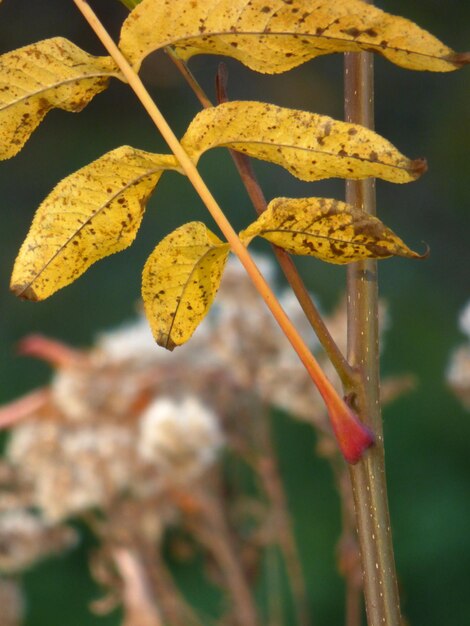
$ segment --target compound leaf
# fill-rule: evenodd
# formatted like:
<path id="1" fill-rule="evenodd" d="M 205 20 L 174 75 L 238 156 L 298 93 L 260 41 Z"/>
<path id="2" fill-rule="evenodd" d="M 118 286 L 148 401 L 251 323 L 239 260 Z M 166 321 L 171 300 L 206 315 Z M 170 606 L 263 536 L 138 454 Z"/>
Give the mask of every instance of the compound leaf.
<path id="1" fill-rule="evenodd" d="M 255 237 L 260 236 L 293 254 L 313 256 L 330 263 L 343 264 L 369 258 L 379 259 L 394 256 L 413 258 L 424 258 L 413 251 L 398 237 L 378 219 L 353 206 L 337 200 L 321 198 L 302 198 L 298 199 L 278 198 L 270 202 L 266 211 L 252 224 L 239 235 L 246 245 Z"/>
<path id="2" fill-rule="evenodd" d="M 405 157 L 389 142 L 376 133 L 362 126 L 335 120 L 327 116 L 277 106 L 260 102 L 232 101 L 201 111 L 191 123 L 181 143 L 190 156 L 197 162 L 202 153 L 212 148 L 224 146 L 244 153 L 252 157 L 272 162 L 282 166 L 295 176 L 305 181 L 314 181 L 331 177 L 358 179 L 375 176 L 397 184 L 415 180 L 427 168 L 423 160 L 412 161 Z"/>
<path id="3" fill-rule="evenodd" d="M 158 344 L 170 350 L 186 342 L 192 335 L 201 321 L 207 314 L 219 287 L 224 267 L 230 251 L 230 244 L 224 243 L 201 222 L 190 222 L 178 228 L 163 239 L 156 247 L 145 264 L 142 280 L 142 293 L 146 314 L 154 336 Z"/>
<path id="4" fill-rule="evenodd" d="M 82 50 L 66 39 L 58 37 L 35 43 L 0 56 L 0 159 L 11 158 L 19 152 L 32 133 L 51 109 L 58 108 L 74 112 L 80 111 L 99 93 L 107 87 L 110 77 L 120 78 L 120 74 L 111 57 L 95 57 Z"/>
<path id="5" fill-rule="evenodd" d="M 75 280 L 95 262 L 104 257 L 127 248 L 133 241 L 139 228 L 147 200 L 165 169 L 179 169 L 174 156 L 152 154 L 126 146 L 122 146 L 104 155 L 95 161 L 62 180 L 38 208 L 27 236 L 16 259 L 11 280 L 11 290 L 19 297 L 35 301 L 44 299 Z"/>
<path id="6" fill-rule="evenodd" d="M 215 54 L 233 57 L 255 71 L 266 73 L 280 73 L 291 69 L 315 57 L 330 53 L 366 50 L 377 52 L 396 64 L 413 70 L 451 71 L 470 61 L 469 54 L 457 54 L 433 36 L 407 19 L 391 15 L 360 0 L 325 0 L 313 2 L 309 0 L 143 0 L 125 20 L 121 33 L 120 48 L 137 69 L 148 53 L 166 46 L 172 46 L 181 59 L 186 60 L 197 54 Z"/>

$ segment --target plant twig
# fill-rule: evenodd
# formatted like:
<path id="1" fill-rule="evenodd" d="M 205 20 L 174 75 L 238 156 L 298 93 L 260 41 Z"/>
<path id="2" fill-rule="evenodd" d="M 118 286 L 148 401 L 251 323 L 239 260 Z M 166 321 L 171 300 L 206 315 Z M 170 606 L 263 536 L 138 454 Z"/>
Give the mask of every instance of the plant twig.
<path id="1" fill-rule="evenodd" d="M 131 549 L 123 547 L 115 547 L 112 552 L 114 561 L 123 581 L 123 603 L 125 610 L 125 619 L 124 626 L 162 626 L 162 620 L 151 591 L 147 575 L 136 553 Z"/>
<path id="2" fill-rule="evenodd" d="M 273 244 L 271 246 L 278 262 L 283 272 L 318 339 L 336 370 L 345 388 L 349 388 L 357 382 L 357 375 L 337 346 L 314 303 L 290 255 L 280 247 Z M 230 154 L 239 173 L 241 180 L 258 215 L 262 214 L 267 209 L 267 204 L 264 194 L 253 170 L 250 159 L 245 154 L 229 149 Z M 166 51 L 204 108 L 209 108 L 214 106 L 202 87 L 189 69 L 186 63 L 175 53 L 171 47 L 166 47 Z M 225 63 L 220 63 L 217 74 L 216 81 L 217 98 L 219 103 L 228 101 L 226 90 L 227 76 L 227 71 Z"/>
<path id="3" fill-rule="evenodd" d="M 211 622 L 207 617 L 204 619 L 199 617 L 183 596 L 176 584 L 161 554 L 161 550 L 156 548 L 155 544 L 142 541 L 140 548 L 146 569 L 150 576 L 164 616 L 164 623 L 174 626 L 210 626 Z"/>
<path id="4" fill-rule="evenodd" d="M 361 559 L 356 530 L 355 511 L 352 489 L 349 472 L 336 452 L 330 460 L 334 472 L 341 503 L 342 533 L 337 546 L 338 568 L 345 580 L 346 587 L 345 610 L 345 626 L 361 626 L 363 605 L 362 598 L 363 593 Z"/>
<path id="5" fill-rule="evenodd" d="M 15 425 L 20 421 L 30 416 L 40 410 L 46 405 L 50 398 L 50 393 L 49 389 L 44 387 L 33 391 L 19 399 L 13 401 L 0 407 L 0 429 L 9 428 Z"/>
<path id="6" fill-rule="evenodd" d="M 402 625 L 389 518 L 384 459 L 384 451 L 379 389 L 378 311 L 377 272 L 376 261 L 365 261 L 353 264 L 348 269 L 348 356 L 350 363 L 361 371 L 363 379 L 363 392 L 356 388 L 358 410 L 360 415 L 376 434 L 376 445 L 367 452 L 359 463 L 350 470 L 354 496 L 362 564 L 366 607 L 369 626 L 398 626 Z M 347 121 L 373 127 L 373 62 L 371 52 L 345 54 L 345 113 Z M 375 213 L 375 180 L 369 179 L 364 181 L 348 181 L 346 185 L 346 201 L 370 213 Z"/>
<path id="7" fill-rule="evenodd" d="M 279 264 L 299 303 L 306 317 L 339 376 L 345 388 L 349 388 L 357 382 L 357 374 L 349 364 L 331 335 L 312 299 L 290 255 L 283 249 L 273 244 L 272 248 Z M 234 150 L 229 150 L 247 192 L 258 215 L 262 214 L 266 210 L 267 206 L 264 194 L 253 170 L 250 159 L 246 155 Z M 228 101 L 227 90 L 227 84 L 228 76 L 225 64 L 220 63 L 217 75 L 217 98 L 219 103 Z M 194 77 L 190 85 L 192 86 L 195 81 Z M 204 93 L 199 85 L 199 92 Z M 185 65 L 181 60 L 180 64 Z"/>
<path id="8" fill-rule="evenodd" d="M 142 82 L 120 51 L 91 8 L 85 0 L 73 0 L 112 57 L 174 154 L 188 178 L 208 209 L 250 277 L 255 286 L 304 365 L 312 380 L 316 385 L 326 405 L 333 429 L 344 456 L 350 463 L 356 463 L 365 449 L 373 443 L 373 436 L 339 395 L 308 348 L 297 330 L 283 310 L 275 295 L 259 271 L 253 260 L 201 177 L 196 167 L 184 150 Z"/>
<path id="9" fill-rule="evenodd" d="M 201 519 L 196 529 L 197 535 L 213 556 L 224 577 L 227 588 L 232 598 L 232 608 L 238 626 L 260 626 L 256 608 L 252 594 L 235 546 L 233 544 L 231 533 L 224 515 L 223 507 L 217 497 L 203 493 L 198 499 L 201 509 Z"/>
<path id="10" fill-rule="evenodd" d="M 292 591 L 298 626 L 312 626 L 313 622 L 309 614 L 306 587 L 300 559 L 288 509 L 287 499 L 279 469 L 277 457 L 274 450 L 269 413 L 266 406 L 259 422 L 259 432 L 262 455 L 257 461 L 257 470 L 263 483 L 264 488 L 272 504 L 277 520 L 277 531 L 278 539 L 285 563 Z"/>
<path id="11" fill-rule="evenodd" d="M 318 339 L 336 370 L 345 388 L 351 388 L 357 381 L 357 374 L 351 367 L 332 337 L 312 299 L 290 255 L 280 247 L 272 244 L 272 248 L 279 264 L 298 301 Z M 253 170 L 250 159 L 245 154 L 229 149 L 232 158 L 251 201 L 257 214 L 261 215 L 267 208 L 267 203 L 264 194 Z M 177 56 L 169 46 L 166 51 L 204 108 L 211 108 L 213 104 L 184 61 Z M 217 98 L 219 103 L 228 101 L 226 90 L 227 76 L 227 70 L 224 63 L 220 63 L 216 78 Z"/>
<path id="12" fill-rule="evenodd" d="M 194 93 L 201 104 L 205 108 L 211 108 L 213 105 L 205 92 L 186 64 L 175 52 L 171 46 L 166 46 L 165 51 L 178 69 Z"/>

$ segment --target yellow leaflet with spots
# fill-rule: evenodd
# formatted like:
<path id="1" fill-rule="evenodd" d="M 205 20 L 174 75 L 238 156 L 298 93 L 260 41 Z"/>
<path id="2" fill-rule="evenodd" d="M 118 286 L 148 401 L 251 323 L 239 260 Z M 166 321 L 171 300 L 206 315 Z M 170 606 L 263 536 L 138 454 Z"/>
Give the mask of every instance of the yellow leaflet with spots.
<path id="1" fill-rule="evenodd" d="M 305 181 L 314 181 L 331 177 L 358 179 L 369 177 L 378 177 L 394 183 L 405 183 L 415 180 L 426 170 L 426 163 L 422 160 L 411 160 L 401 154 L 390 142 L 371 130 L 359 125 L 338 121 L 326 116 L 253 101 L 232 101 L 201 111 L 191 123 L 181 142 L 187 152 L 195 162 L 209 149 L 222 146 L 234 149 L 253 157 L 281 165 L 295 176 Z"/>
<path id="2" fill-rule="evenodd" d="M 11 280 L 11 289 L 17 296 L 35 301 L 44 299 L 75 280 L 95 262 L 104 257 L 127 248 L 133 241 L 139 228 L 147 200 L 165 169 L 179 169 L 174 156 L 153 154 L 124 146 L 110 152 L 64 179 L 57 185 L 37 210 L 29 232 L 16 259 Z"/>
<path id="3" fill-rule="evenodd" d="M 146 315 L 157 343 L 170 350 L 185 343 L 189 339 L 208 312 L 219 287 L 224 267 L 230 251 L 230 244 L 224 243 L 201 222 L 190 222 L 178 228 L 164 238 L 156 247 L 145 264 L 142 279 L 142 293 Z"/>
<path id="4" fill-rule="evenodd" d="M 366 50 L 379 53 L 392 62 L 408 69 L 446 72 L 454 70 L 470 61 L 469 54 L 457 54 L 433 36 L 407 19 L 391 15 L 360 0 L 326 0 L 314 2 L 310 0 L 143 0 L 131 13 L 123 24 L 119 47 L 137 70 L 147 54 L 166 46 L 172 46 L 177 54 L 184 60 L 201 53 L 231 56 L 255 71 L 266 73 L 280 73 L 291 69 L 315 57 L 331 53 Z"/>
<path id="5" fill-rule="evenodd" d="M 38 42 L 0 56 L 0 159 L 11 158 L 19 152 L 32 133 L 51 109 L 58 108 L 73 112 L 79 112 L 99 93 L 107 88 L 110 77 L 121 77 L 118 69 L 110 57 L 95 57 L 82 50 L 66 39 L 59 37 Z"/>
<path id="6" fill-rule="evenodd" d="M 343 202 L 332 199 L 318 198 L 302 198 L 298 199 L 278 198 L 270 202 L 266 211 L 252 224 L 239 235 L 246 246 L 257 235 L 293 254 L 313 256 L 330 263 L 343 264 L 369 258 L 379 259 L 394 256 L 414 258 L 424 257 L 413 251 L 398 237 L 378 219 L 357 208 Z"/>

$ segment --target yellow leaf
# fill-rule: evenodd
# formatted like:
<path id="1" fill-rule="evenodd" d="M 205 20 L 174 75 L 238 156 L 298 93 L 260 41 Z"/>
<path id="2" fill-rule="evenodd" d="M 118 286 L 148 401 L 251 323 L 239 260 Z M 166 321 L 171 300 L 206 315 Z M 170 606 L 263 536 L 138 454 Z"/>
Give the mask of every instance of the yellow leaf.
<path id="1" fill-rule="evenodd" d="M 146 314 L 154 336 L 158 344 L 170 350 L 186 342 L 192 335 L 201 321 L 207 314 L 218 289 L 223 271 L 230 249 L 229 244 L 224 243 L 201 222 L 190 222 L 178 228 L 163 239 L 157 246 L 148 259 L 143 271 L 142 284 L 142 293 Z"/>
<path id="2" fill-rule="evenodd" d="M 126 145 L 110 152 L 61 181 L 38 208 L 28 234 L 16 259 L 11 280 L 11 289 L 17 296 L 34 301 L 45 299 L 59 289 L 71 283 L 88 269 L 93 263 L 106 256 L 127 248 L 133 241 L 139 228 L 147 200 L 165 169 L 178 169 L 174 156 L 149 154 Z"/>
<path id="3" fill-rule="evenodd" d="M 66 39 L 58 37 L 38 42 L 0 56 L 0 159 L 6 159 L 16 155 L 48 112 L 55 107 L 74 112 L 80 111 L 99 93 L 107 87 L 110 77 L 121 77 L 111 57 L 95 57 L 82 50 Z"/>
<path id="4" fill-rule="evenodd" d="M 354 179 L 376 177 L 397 183 L 405 183 L 416 179 L 427 168 L 422 160 L 411 161 L 396 150 L 392 144 L 374 132 L 359 125 L 334 120 L 329 117 L 308 112 L 284 108 L 260 102 L 233 101 L 203 110 L 194 118 L 181 142 L 188 154 L 197 162 L 202 153 L 212 148 L 223 146 L 237 150 L 253 157 L 275 163 L 285 168 L 295 176 L 308 182 L 333 177 Z"/>
<path id="5" fill-rule="evenodd" d="M 203 53 L 229 56 L 237 59 L 253 70 L 265 73 L 280 73 L 291 69 L 315 57 L 329 53 L 366 50 L 377 52 L 396 64 L 413 70 L 451 71 L 470 61 L 469 54 L 459 55 L 409 20 L 388 14 L 379 9 L 360 0 L 326 0 L 314 2 L 310 0 L 143 0 L 125 20 L 121 33 L 120 48 L 137 69 L 148 54 L 165 46 L 172 46 L 182 59 L 187 60 L 194 55 Z"/>
<path id="6" fill-rule="evenodd" d="M 332 199 L 318 198 L 303 198 L 299 199 L 277 198 L 270 202 L 266 211 L 240 235 L 246 246 L 255 236 L 260 236 L 293 254 L 313 256 L 331 263 L 343 264 L 368 258 L 386 258 L 392 256 L 412 258 L 424 258 L 410 249 L 398 237 L 378 219 L 357 208 L 343 202 Z"/>

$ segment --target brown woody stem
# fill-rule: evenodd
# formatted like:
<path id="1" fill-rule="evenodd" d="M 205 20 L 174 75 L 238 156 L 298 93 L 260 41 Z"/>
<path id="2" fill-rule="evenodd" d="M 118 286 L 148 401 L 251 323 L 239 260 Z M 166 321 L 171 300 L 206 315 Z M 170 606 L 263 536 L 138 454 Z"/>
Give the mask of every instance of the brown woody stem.
<path id="1" fill-rule="evenodd" d="M 361 553 L 366 607 L 369 626 L 398 626 L 402 624 L 389 517 L 384 458 L 383 432 L 380 402 L 379 383 L 378 308 L 377 266 L 375 261 L 366 261 L 353 264 L 348 268 L 348 358 L 351 365 L 359 370 L 362 376 L 362 385 L 355 388 L 358 414 L 373 431 L 376 437 L 376 444 L 365 453 L 361 461 L 350 469 Z M 370 52 L 345 54 L 345 120 L 373 128 L 373 60 Z M 368 179 L 363 181 L 347 181 L 346 186 L 346 201 L 370 213 L 375 214 L 375 180 Z"/>

